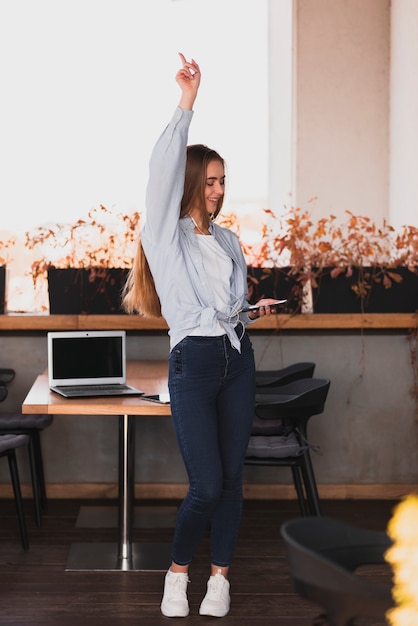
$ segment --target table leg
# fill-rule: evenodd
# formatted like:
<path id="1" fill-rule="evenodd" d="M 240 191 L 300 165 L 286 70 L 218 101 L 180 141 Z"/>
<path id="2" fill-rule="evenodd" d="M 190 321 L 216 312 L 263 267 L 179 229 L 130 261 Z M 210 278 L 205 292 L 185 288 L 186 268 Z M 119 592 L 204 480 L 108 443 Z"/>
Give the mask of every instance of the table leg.
<path id="1" fill-rule="evenodd" d="M 135 417 L 127 415 L 119 416 L 119 535 L 118 560 L 128 560 L 132 559 L 132 537 L 135 470 Z"/>

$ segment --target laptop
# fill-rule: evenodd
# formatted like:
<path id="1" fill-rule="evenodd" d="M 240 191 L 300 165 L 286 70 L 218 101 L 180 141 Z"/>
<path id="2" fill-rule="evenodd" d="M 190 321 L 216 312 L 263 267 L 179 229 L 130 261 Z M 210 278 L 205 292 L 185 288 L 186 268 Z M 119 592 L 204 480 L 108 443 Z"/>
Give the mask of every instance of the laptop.
<path id="1" fill-rule="evenodd" d="M 67 398 L 83 397 L 128 396 L 143 395 L 143 391 L 126 384 L 126 332 L 121 330 L 115 331 L 72 331 L 48 332 L 47 336 L 48 350 L 48 376 L 49 386 L 51 390 Z"/>

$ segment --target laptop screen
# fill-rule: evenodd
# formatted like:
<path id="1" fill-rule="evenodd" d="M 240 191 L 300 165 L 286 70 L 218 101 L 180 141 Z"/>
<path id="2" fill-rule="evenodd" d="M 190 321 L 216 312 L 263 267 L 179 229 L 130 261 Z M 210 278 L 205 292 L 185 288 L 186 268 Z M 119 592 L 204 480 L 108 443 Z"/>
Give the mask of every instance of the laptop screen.
<path id="1" fill-rule="evenodd" d="M 48 374 L 50 386 L 61 385 L 105 384 L 126 383 L 126 331 L 64 331 L 48 333 Z"/>

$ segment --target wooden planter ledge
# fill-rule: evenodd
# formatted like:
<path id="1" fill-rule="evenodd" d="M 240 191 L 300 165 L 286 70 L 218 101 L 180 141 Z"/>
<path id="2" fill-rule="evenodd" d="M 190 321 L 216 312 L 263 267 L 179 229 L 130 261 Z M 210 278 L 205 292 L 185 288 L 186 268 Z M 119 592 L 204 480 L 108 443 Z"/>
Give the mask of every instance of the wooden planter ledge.
<path id="1" fill-rule="evenodd" d="M 410 329 L 418 327 L 418 313 L 389 313 L 387 314 L 313 314 L 279 315 L 261 319 L 251 326 L 251 331 L 286 330 L 311 330 L 380 329 Z M 7 314 L 0 316 L 0 332 L 7 331 L 41 331 L 89 329 L 93 330 L 108 329 L 123 329 L 129 331 L 145 331 L 150 332 L 167 330 L 165 319 L 149 319 L 138 316 L 122 315 L 55 315 Z"/>

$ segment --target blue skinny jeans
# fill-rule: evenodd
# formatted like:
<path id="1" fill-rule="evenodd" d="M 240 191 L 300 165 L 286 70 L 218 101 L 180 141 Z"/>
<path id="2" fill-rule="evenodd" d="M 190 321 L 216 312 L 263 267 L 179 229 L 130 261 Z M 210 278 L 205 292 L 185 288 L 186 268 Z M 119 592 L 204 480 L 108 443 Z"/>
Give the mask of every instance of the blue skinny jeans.
<path id="1" fill-rule="evenodd" d="M 238 536 L 242 513 L 242 477 L 244 460 L 252 427 L 255 397 L 255 366 L 253 349 L 248 336 L 245 332 L 241 340 L 241 353 L 234 349 L 226 335 L 218 337 L 187 337 L 174 347 L 170 355 L 169 372 L 169 386 L 172 416 L 177 439 L 189 480 L 189 491 L 178 512 L 173 544 L 172 560 L 181 566 L 190 564 L 199 544 L 206 532 L 210 528 L 211 546 L 211 563 L 225 568 L 230 565 Z"/>

